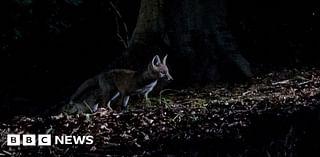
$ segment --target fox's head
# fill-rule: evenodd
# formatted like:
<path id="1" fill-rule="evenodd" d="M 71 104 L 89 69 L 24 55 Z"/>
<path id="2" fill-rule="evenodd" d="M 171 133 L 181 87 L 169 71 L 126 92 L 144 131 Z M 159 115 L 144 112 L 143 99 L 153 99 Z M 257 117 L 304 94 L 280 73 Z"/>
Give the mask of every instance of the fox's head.
<path id="1" fill-rule="evenodd" d="M 166 78 L 168 80 L 173 80 L 172 76 L 170 75 L 169 70 L 166 64 L 167 56 L 169 55 L 167 55 L 164 57 L 162 63 L 159 56 L 157 55 L 155 56 L 154 56 L 148 68 L 151 73 L 157 78 Z"/>

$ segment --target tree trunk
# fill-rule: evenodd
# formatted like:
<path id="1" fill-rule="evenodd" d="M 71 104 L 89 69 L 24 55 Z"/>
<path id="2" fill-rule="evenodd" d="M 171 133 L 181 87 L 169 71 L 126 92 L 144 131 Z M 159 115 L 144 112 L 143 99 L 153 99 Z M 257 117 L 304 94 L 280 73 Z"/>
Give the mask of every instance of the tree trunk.
<path id="1" fill-rule="evenodd" d="M 140 11 L 136 26 L 129 44 L 129 48 L 126 54 L 126 58 L 129 58 L 131 65 L 139 65 L 135 68 L 142 68 L 141 60 L 146 60 L 156 53 L 169 54 L 168 60 L 171 72 L 176 80 L 185 84 L 205 82 L 210 82 L 218 79 L 224 76 L 235 77 L 242 75 L 248 78 L 252 76 L 249 63 L 240 53 L 236 45 L 232 35 L 227 28 L 226 17 L 226 11 L 225 0 L 172 0 L 168 1 L 164 0 L 141 0 Z M 236 68 L 241 73 L 233 73 Z M 161 50 L 159 53 L 159 47 Z"/>

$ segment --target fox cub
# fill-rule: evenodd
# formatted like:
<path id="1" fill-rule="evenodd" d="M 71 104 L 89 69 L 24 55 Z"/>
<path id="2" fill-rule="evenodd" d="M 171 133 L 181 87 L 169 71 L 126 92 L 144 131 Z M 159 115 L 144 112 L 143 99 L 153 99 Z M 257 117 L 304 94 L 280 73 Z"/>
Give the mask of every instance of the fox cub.
<path id="1" fill-rule="evenodd" d="M 132 70 L 124 69 L 116 69 L 105 72 L 85 81 L 77 90 L 71 97 L 70 104 L 77 102 L 80 97 L 89 89 L 94 87 L 98 88 L 99 93 L 98 94 L 99 100 L 97 99 L 94 106 L 91 110 L 96 111 L 98 105 L 101 106 L 106 106 L 111 109 L 111 104 L 120 96 L 120 102 L 123 108 L 126 108 L 129 100 L 130 96 L 136 94 L 140 94 L 144 95 L 145 99 L 149 102 L 148 95 L 153 89 L 157 83 L 159 78 L 165 78 L 168 80 L 173 80 L 173 79 L 169 72 L 166 62 L 168 55 L 164 57 L 162 63 L 160 58 L 157 54 L 148 65 L 146 70 L 140 73 Z"/>

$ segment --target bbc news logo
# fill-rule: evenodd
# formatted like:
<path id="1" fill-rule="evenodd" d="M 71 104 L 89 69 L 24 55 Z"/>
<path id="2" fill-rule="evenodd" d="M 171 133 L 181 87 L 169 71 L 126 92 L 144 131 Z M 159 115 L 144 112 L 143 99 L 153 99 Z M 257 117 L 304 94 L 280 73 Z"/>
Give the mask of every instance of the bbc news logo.
<path id="1" fill-rule="evenodd" d="M 53 139 L 52 136 L 49 134 L 37 134 L 39 135 L 31 134 L 23 134 L 21 139 L 21 135 L 19 134 L 8 134 L 7 137 L 7 145 L 10 146 L 21 146 L 19 145 L 28 146 L 51 146 L 52 144 L 56 145 L 60 144 L 61 145 L 73 145 L 71 144 L 80 145 L 88 145 L 93 144 L 93 136 L 53 136 Z"/>

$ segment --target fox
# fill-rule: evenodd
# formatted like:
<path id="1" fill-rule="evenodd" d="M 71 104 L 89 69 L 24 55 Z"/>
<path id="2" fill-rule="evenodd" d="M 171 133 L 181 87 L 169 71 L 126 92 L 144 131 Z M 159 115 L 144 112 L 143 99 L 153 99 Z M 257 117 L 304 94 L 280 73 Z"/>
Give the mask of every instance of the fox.
<path id="1" fill-rule="evenodd" d="M 100 99 L 97 99 L 94 106 L 90 106 L 94 112 L 97 110 L 98 106 L 108 107 L 110 110 L 114 110 L 111 106 L 116 99 L 120 97 L 120 103 L 123 108 L 127 108 L 128 103 L 131 96 L 136 94 L 140 95 L 144 95 L 146 101 L 150 102 L 148 95 L 154 88 L 157 84 L 159 79 L 173 80 L 173 78 L 170 74 L 167 64 L 167 59 L 168 55 L 165 55 L 161 63 L 159 55 L 155 55 L 144 71 L 138 72 L 133 70 L 125 69 L 114 69 L 109 71 L 103 72 L 99 74 L 94 77 L 87 80 L 83 83 L 80 86 L 72 96 L 71 96 L 69 104 L 73 104 L 79 98 L 90 88 L 99 89 L 97 94 Z"/>

